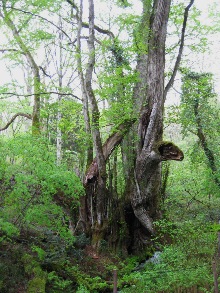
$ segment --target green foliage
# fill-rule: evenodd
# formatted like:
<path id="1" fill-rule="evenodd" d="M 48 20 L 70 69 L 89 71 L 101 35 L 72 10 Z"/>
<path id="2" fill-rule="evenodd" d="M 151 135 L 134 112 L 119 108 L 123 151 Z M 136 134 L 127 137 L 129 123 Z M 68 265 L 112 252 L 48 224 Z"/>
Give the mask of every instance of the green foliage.
<path id="1" fill-rule="evenodd" d="M 46 254 L 46 252 L 41 248 L 35 245 L 32 246 L 32 251 L 35 252 L 37 252 L 38 257 L 40 261 L 41 261 L 45 260 Z"/>
<path id="2" fill-rule="evenodd" d="M 90 293 L 90 291 L 86 289 L 86 287 L 82 285 L 80 285 L 77 289 L 76 293 Z"/>
<path id="3" fill-rule="evenodd" d="M 55 144 L 56 141 L 57 129 L 58 126 L 62 132 L 63 161 L 67 163 L 68 169 L 72 170 L 74 168 L 83 168 L 85 157 L 85 153 L 88 147 L 91 143 L 91 137 L 86 134 L 85 130 L 85 126 L 83 118 L 83 113 L 82 104 L 72 100 L 68 99 L 63 99 L 58 106 L 58 102 L 47 104 L 42 112 L 43 112 L 43 117 L 51 121 L 48 127 L 48 131 L 50 134 L 50 141 Z M 59 110 L 62 118 L 57 126 L 57 114 Z"/>
<path id="4" fill-rule="evenodd" d="M 170 179 L 170 184 L 174 184 L 175 186 L 179 186 L 178 192 L 183 194 L 181 196 L 186 196 L 188 191 L 191 190 L 191 193 L 195 195 L 196 193 L 201 196 L 214 193 L 215 189 L 213 185 L 213 181 L 211 179 L 211 171 L 207 167 L 205 163 L 205 156 L 198 148 L 198 144 L 192 144 L 192 145 L 184 148 L 186 156 L 185 160 L 182 165 L 175 166 L 172 164 L 171 170 L 177 174 L 170 174 L 169 181 Z M 184 169 L 185 171 L 181 177 L 181 171 L 182 173 Z M 183 185 L 181 188 L 181 182 Z M 179 182 L 176 181 L 179 180 Z"/>
<path id="5" fill-rule="evenodd" d="M 205 52 L 209 47 L 208 35 L 212 34 L 214 31 L 213 27 L 209 24 L 210 25 L 204 24 L 201 20 L 201 11 L 194 4 L 190 10 L 189 16 L 187 22 L 187 33 L 185 36 L 185 47 L 190 49 L 190 51 L 196 53 L 201 52 Z M 187 6 L 183 0 L 182 3 L 179 3 L 171 5 L 171 10 L 169 16 L 169 26 L 168 30 L 171 36 L 169 44 L 170 44 L 167 50 L 170 54 L 170 56 L 174 56 L 173 54 L 178 48 L 177 43 L 180 38 L 180 33 L 182 26 L 185 7 Z"/>
<path id="6" fill-rule="evenodd" d="M 220 12 L 219 7 L 217 2 L 213 2 L 211 6 L 210 4 L 209 16 L 210 16 L 213 29 L 218 32 L 220 31 L 219 21 L 220 17 Z"/>
<path id="7" fill-rule="evenodd" d="M 99 79 L 100 85 L 100 89 L 96 90 L 97 95 L 104 101 L 108 101 L 108 107 L 104 108 L 101 113 L 101 117 L 100 124 L 104 126 L 113 125 L 118 125 L 127 119 L 131 119 L 134 115 L 133 102 L 133 88 L 138 79 L 137 74 L 132 71 L 131 68 L 125 69 L 124 66 L 120 66 L 111 71 L 111 70 L 103 72 Z"/>
<path id="8" fill-rule="evenodd" d="M 212 75 L 206 73 L 200 74 L 197 73 L 184 71 L 182 90 L 183 90 L 181 106 L 181 122 L 185 133 L 190 132 L 197 135 L 199 144 L 206 157 L 206 163 L 213 175 L 213 178 L 218 186 L 220 186 L 218 179 L 218 169 L 219 165 L 218 162 L 217 155 L 220 151 L 218 142 L 216 145 L 216 137 L 219 132 L 219 104 L 216 98 L 216 94 L 213 92 L 212 83 Z M 186 124 L 186 118 L 188 121 Z"/>
<path id="9" fill-rule="evenodd" d="M 34 38 L 35 42 L 37 42 L 45 40 L 50 41 L 54 39 L 55 37 L 54 35 L 50 33 L 40 29 L 38 30 L 33 32 L 29 34 L 30 41 L 31 40 L 33 40 Z"/>
<path id="10" fill-rule="evenodd" d="M 34 292 L 44 293 L 46 292 L 45 289 L 46 280 L 42 279 L 38 277 L 36 277 L 31 280 L 30 280 L 28 284 L 27 293 L 36 293 Z"/>
<path id="11" fill-rule="evenodd" d="M 183 146 L 186 159 L 180 164 L 171 164 L 167 187 L 164 197 L 165 218 L 155 223 L 158 233 L 157 237 L 152 241 L 160 248 L 161 253 L 157 262 L 148 261 L 140 270 L 138 263 L 141 259 L 136 257 L 130 257 L 125 261 L 105 262 L 99 271 L 98 260 L 91 260 L 82 249 L 89 244 L 89 239 L 83 234 L 73 237 L 68 226 L 71 222 L 77 227 L 79 198 L 84 192 L 79 178 L 71 171 L 75 168 L 82 169 L 85 164 L 85 153 L 92 140 L 85 133 L 82 104 L 74 101 L 72 96 L 65 96 L 60 103 L 54 102 L 56 98 L 53 94 L 45 94 L 41 96 L 42 106 L 41 113 L 42 125 L 50 138 L 50 143 L 44 139 L 23 134 L 10 139 L 2 139 L 0 146 L 1 155 L 0 160 L 0 242 L 2 249 L 0 256 L 0 291 L 7 292 L 8 287 L 18 288 L 17 283 L 28 292 L 76 292 L 80 293 L 109 291 L 112 286 L 108 282 L 111 278 L 112 269 L 118 267 L 120 292 L 152 292 L 165 291 L 169 293 L 176 290 L 180 286 L 186 290 L 191 286 L 197 285 L 201 291 L 207 286 L 212 287 L 211 260 L 216 250 L 216 233 L 219 229 L 218 219 L 220 199 L 215 196 L 220 192 L 214 184 L 212 175 L 205 163 L 205 157 L 199 144 L 195 142 L 196 121 L 193 115 L 195 102 L 199 103 L 199 113 L 203 128 L 216 157 L 218 157 L 220 147 L 216 139 L 219 134 L 219 105 L 215 99 L 210 75 L 184 72 L 182 104 L 175 110 L 175 116 L 169 117 L 175 123 L 181 123 L 186 140 Z M 107 39 L 107 34 L 100 34 L 96 31 L 97 48 L 95 72 L 98 76 L 94 87 L 101 114 L 100 122 L 103 141 L 109 134 L 109 124 L 112 132 L 118 124 L 134 116 L 134 103 L 133 90 L 139 79 L 134 69 L 138 56 L 147 52 L 147 37 L 149 33 L 149 10 L 142 18 L 131 13 L 120 14 L 115 21 L 103 19 L 115 33 L 117 37 Z M 74 75 L 75 64 L 73 47 L 75 38 L 73 20 L 78 9 L 66 9 L 68 4 L 61 1 L 29 1 L 13 1 L 9 4 L 20 9 L 8 10 L 26 47 L 36 57 L 38 49 L 46 48 L 47 53 L 36 62 L 43 67 L 45 85 L 41 85 L 42 93 L 48 90 L 64 93 L 78 91 L 78 82 Z M 204 51 L 208 46 L 207 35 L 212 29 L 207 26 L 201 26 L 199 10 L 191 9 L 187 30 L 186 44 L 193 51 Z M 183 13 L 186 3 L 178 3 L 171 6 L 169 34 L 172 38 L 168 51 L 171 61 L 175 60 L 183 18 Z M 123 174 L 126 168 L 123 164 L 122 155 L 118 149 L 117 155 L 109 160 L 109 173 L 114 171 L 115 180 L 113 188 L 118 200 L 123 200 L 125 181 Z M 25 97 L 16 102 L 1 101 L 1 112 L 8 114 L 19 112 L 31 113 L 32 109 L 29 97 Z M 6 92 L 14 92 L 18 94 L 29 93 L 32 79 L 25 76 L 23 82 L 11 79 L 9 84 L 0 87 L 1 99 Z M 7 65 L 12 70 L 26 64 L 25 55 L 18 50 L 7 52 L 4 56 L 11 61 Z M 63 162 L 68 163 L 60 166 L 56 165 L 55 146 L 58 126 L 62 132 Z M 19 48 L 15 39 L 11 37 L 11 32 L 0 22 L 2 31 L 8 38 L 6 48 Z M 119 237 L 124 237 L 127 232 L 127 224 L 122 217 L 118 219 Z M 60 52 L 52 50 L 54 46 L 62 35 L 63 64 L 59 64 Z M 63 73 L 62 82 L 69 85 L 74 83 L 74 88 L 67 86 L 58 86 L 58 72 L 54 75 L 54 69 Z M 109 1 L 112 7 L 116 2 L 122 8 L 130 7 L 130 1 Z M 101 240 L 101 251 L 107 253 L 108 245 L 107 240 Z M 45 15 L 54 20 L 55 30 L 51 34 L 53 25 L 42 19 Z M 149 256 L 152 252 L 152 245 L 148 244 L 145 254 Z M 56 117 L 59 110 L 62 117 L 58 125 Z M 86 50 L 82 54 L 82 60 L 88 60 Z M 151 7 L 152 1 L 143 1 L 144 5 Z M 61 14 L 64 22 L 55 24 Z M 173 67 L 172 62 L 167 62 L 168 66 Z M 57 26 L 67 33 L 63 34 Z M 127 153 L 133 153 L 130 147 Z M 60 12 L 56 16 L 52 12 Z"/>
<path id="12" fill-rule="evenodd" d="M 64 205 L 69 201 L 69 208 L 72 209 L 78 205 L 78 198 L 84 192 L 80 181 L 73 172 L 67 171 L 64 166 L 56 166 L 56 160 L 53 149 L 43 138 L 34 138 L 28 135 L 23 135 L 3 142 L 1 146 L 1 165 L 0 170 L 2 185 L 2 199 L 4 208 L 0 213 L 5 222 L 10 222 L 18 228 L 21 224 L 32 229 L 41 229 L 41 227 L 51 229 L 58 232 L 60 236 L 66 239 L 71 239 L 71 235 L 69 231 L 68 226 L 63 224 L 64 219 L 69 219 L 63 210 L 62 201 L 59 206 L 56 201 L 56 194 L 60 195 Z"/>
<path id="13" fill-rule="evenodd" d="M 184 182 L 185 191 L 183 191 L 183 195 L 189 191 L 192 195 L 195 192 L 201 196 L 207 192 L 210 194 L 218 194 L 218 190 L 213 185 L 214 179 L 217 183 L 219 165 L 218 154 L 219 156 L 220 149 L 218 141 L 219 131 L 219 125 L 220 121 L 219 114 L 220 109 L 219 102 L 213 89 L 212 75 L 208 73 L 200 73 L 192 72 L 186 69 L 182 69 L 183 76 L 181 103 L 179 107 L 172 107 L 168 117 L 169 123 L 177 123 L 181 125 L 183 136 L 186 142 L 185 147 L 185 154 L 190 157 L 192 165 L 188 171 L 188 168 L 184 169 L 184 173 L 180 174 L 179 180 Z M 198 173 L 200 177 L 200 182 L 197 181 Z M 197 169 L 197 173 L 193 171 Z M 188 164 L 183 162 L 183 165 Z M 192 184 L 192 179 L 195 182 Z"/>
<path id="14" fill-rule="evenodd" d="M 2 234 L 10 239 L 11 237 L 19 235 L 19 231 L 17 227 L 11 223 L 3 220 L 4 219 L 0 219 L 0 230 Z M 1 242 L 1 237 L 0 240 Z M 2 239 L 4 239 L 3 237 Z"/>
<path id="15" fill-rule="evenodd" d="M 27 287 L 27 275 L 25 272 L 24 265 L 21 259 L 22 257 L 22 248 L 17 245 L 15 245 L 11 243 L 7 245 L 6 246 L 6 242 L 2 243 L 1 242 L 0 250 L 1 248 L 0 259 L 0 286 L 1 292 L 13 292 L 15 288 L 17 288 L 20 286 L 17 284 L 21 284 L 22 287 L 25 288 Z"/>
<path id="16" fill-rule="evenodd" d="M 122 292 L 148 292 L 158 292 L 162 291 L 169 292 L 175 292 L 179 287 L 187 289 L 197 285 L 201 290 L 208 286 L 212 287 L 213 278 L 210 272 L 211 266 L 211 260 L 216 248 L 216 234 L 209 230 L 208 226 L 189 221 L 190 222 L 176 223 L 175 234 L 173 230 L 173 244 L 163 246 L 162 251 L 156 259 L 153 258 L 149 260 L 140 268 L 133 269 L 133 272 L 122 276 L 120 282 L 128 284 L 122 290 Z M 170 224 L 168 221 L 168 230 L 166 230 L 166 222 L 163 221 L 162 226 L 165 230 L 166 234 L 170 229 Z"/>
<path id="17" fill-rule="evenodd" d="M 9 139 L 2 140 L 0 147 L 1 151 L 0 166 L 1 194 L 0 200 L 1 204 L 0 214 L 1 218 L 0 223 L 0 243 L 6 247 L 12 243 L 12 256 L 16 251 L 16 244 L 18 240 L 22 243 L 27 241 L 29 253 L 26 253 L 26 248 L 21 248 L 19 254 L 16 258 L 19 267 L 24 267 L 26 277 L 25 286 L 28 292 L 46 292 L 46 287 L 50 286 L 52 292 L 60 292 L 60 290 L 65 290 L 65 292 L 72 292 L 72 280 L 66 280 L 59 274 L 67 264 L 67 254 L 75 240 L 68 226 L 70 220 L 74 221 L 74 212 L 77 210 L 79 197 L 83 194 L 83 188 L 79 179 L 73 172 L 68 171 L 65 165 L 57 166 L 54 148 L 43 138 L 39 137 L 35 137 L 25 134 Z M 5 288 L 7 281 L 7 267 L 4 262 L 3 256 L 2 275 L 2 288 Z M 20 279 L 16 282 L 24 282 L 24 277 L 15 265 L 15 273 Z M 48 275 L 42 268 L 42 266 L 50 271 Z M 73 218 L 69 217 L 73 214 Z M 13 258 L 10 262 L 14 262 Z"/>
<path id="18" fill-rule="evenodd" d="M 182 126 L 185 134 L 189 131 L 193 133 L 197 133 L 197 127 L 198 129 L 197 121 L 196 112 L 196 107 L 199 107 L 199 117 L 202 122 L 202 126 L 205 132 L 210 136 L 213 132 L 214 127 L 218 132 L 219 114 L 219 107 L 218 103 L 216 99 L 216 95 L 213 90 L 212 74 L 206 73 L 201 73 L 189 72 L 185 71 L 182 80 L 183 81 L 182 88 L 182 95 L 180 117 Z"/>
<path id="19" fill-rule="evenodd" d="M 43 9 L 47 8 L 52 9 L 54 5 L 54 1 L 40 0 L 41 1 L 35 0 L 36 1 L 29 0 L 25 2 L 26 5 L 30 5 L 34 7 L 37 7 L 39 12 L 39 8 L 43 8 Z M 60 1 L 56 1 L 56 5 L 58 6 L 59 2 Z"/>
<path id="20" fill-rule="evenodd" d="M 71 288 L 69 288 L 72 283 L 72 281 L 70 280 L 65 280 L 60 277 L 56 274 L 57 273 L 53 271 L 48 274 L 48 281 L 49 285 L 51 282 L 53 285 L 53 289 L 49 291 L 54 293 L 57 292 L 61 292 L 61 290 L 65 290 L 65 292 L 70 292 L 69 289 Z"/>
<path id="21" fill-rule="evenodd" d="M 76 279 L 76 283 L 78 284 L 78 289 L 76 290 L 81 290 L 86 293 L 87 291 L 85 290 L 88 290 L 88 292 L 92 292 L 96 293 L 97 292 L 101 292 L 105 289 L 108 288 L 108 284 L 99 276 L 92 276 L 92 277 L 88 274 L 86 272 L 80 271 L 78 267 L 73 266 L 68 268 L 68 273 L 73 277 Z"/>
<path id="22" fill-rule="evenodd" d="M 202 130 L 207 144 L 212 151 L 216 159 L 219 155 L 218 133 L 219 131 L 219 103 L 213 90 L 212 79 L 212 75 L 205 73 L 197 73 L 183 70 L 184 78 L 183 76 L 182 94 L 180 107 L 171 108 L 173 112 L 167 117 L 170 124 L 178 129 L 177 123 L 181 124 L 184 137 L 181 147 L 184 151 L 184 160 L 179 164 L 170 163 L 170 169 L 165 197 L 165 205 L 164 207 L 168 221 L 163 221 L 158 223 L 158 229 L 162 232 L 158 234 L 158 239 L 166 244 L 161 256 L 161 265 L 165 265 L 166 270 L 170 270 L 170 280 L 167 273 L 163 273 L 162 282 L 165 280 L 169 287 L 160 287 L 166 292 L 175 291 L 175 286 L 173 280 L 182 288 L 189 288 L 195 285 L 203 292 L 211 292 L 213 285 L 211 270 L 211 259 L 215 256 L 217 248 L 217 231 L 219 231 L 219 189 L 214 179 L 212 170 L 207 165 L 207 157 L 202 146 L 203 142 L 197 131 Z M 216 165 L 219 166 L 217 158 Z M 194 140 L 197 136 L 197 142 Z"/>
<path id="23" fill-rule="evenodd" d="M 128 7 L 133 5 L 128 2 L 130 1 L 124 0 L 117 0 L 117 5 L 120 7 Z"/>
<path id="24" fill-rule="evenodd" d="M 38 262 L 36 262 L 34 258 L 30 255 L 28 254 L 24 254 L 22 258 L 22 263 L 23 261 L 25 271 L 31 278 L 28 283 L 27 292 L 28 293 L 35 293 L 33 292 L 45 293 L 45 288 L 47 275 L 41 268 Z"/>

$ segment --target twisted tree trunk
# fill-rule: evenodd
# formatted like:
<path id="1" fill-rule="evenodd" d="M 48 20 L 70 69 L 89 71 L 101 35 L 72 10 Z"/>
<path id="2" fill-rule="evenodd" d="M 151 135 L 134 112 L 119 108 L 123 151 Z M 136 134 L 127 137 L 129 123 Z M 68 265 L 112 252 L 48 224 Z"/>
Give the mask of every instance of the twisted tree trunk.
<path id="1" fill-rule="evenodd" d="M 86 172 L 85 177 L 84 185 L 87 192 L 85 208 L 86 209 L 84 221 L 94 228 L 94 222 L 98 220 L 99 202 L 102 207 L 102 225 L 100 225 L 99 235 L 103 232 L 102 238 L 107 230 L 112 237 L 120 238 L 120 227 L 112 227 L 118 222 L 125 223 L 126 227 L 123 240 L 126 245 L 126 249 L 131 252 L 140 250 L 143 246 L 155 232 L 153 221 L 160 216 L 161 170 L 161 161 L 174 160 L 181 161 L 183 158 L 183 152 L 171 142 L 162 141 L 163 129 L 163 116 L 165 96 L 164 90 L 165 46 L 168 19 L 171 0 L 155 0 L 144 5 L 143 22 L 146 22 L 147 29 L 143 33 L 143 43 L 146 47 L 146 50 L 141 50 L 138 57 L 137 68 L 139 75 L 139 81 L 134 89 L 134 96 L 138 101 L 134 105 L 137 112 L 140 112 L 140 117 L 137 129 L 139 139 L 138 140 L 134 163 L 129 169 L 130 173 L 126 177 L 129 186 L 126 190 L 127 195 L 123 198 L 117 201 L 112 201 L 112 208 L 116 210 L 111 212 L 111 224 L 109 221 L 107 208 L 107 188 L 101 195 L 100 180 L 105 172 L 105 165 L 107 160 L 117 145 L 121 143 L 124 136 L 129 130 L 135 121 L 126 122 L 121 124 L 116 132 L 112 134 L 100 150 L 99 139 L 95 136 L 95 132 L 98 128 L 98 112 L 95 106 L 93 93 L 90 89 L 90 83 L 87 91 L 90 97 L 92 113 L 96 114 L 93 118 L 93 134 L 94 146 L 96 145 L 96 157 Z M 95 49 L 91 46 L 91 39 L 89 38 L 90 52 Z M 141 110 L 138 109 L 140 102 L 142 105 Z M 93 236 L 97 234 L 93 232 Z"/>
<path id="2" fill-rule="evenodd" d="M 131 238 L 131 251 L 139 250 L 149 239 L 155 232 L 153 221 L 160 217 L 161 189 L 161 162 L 167 160 L 183 160 L 183 154 L 181 150 L 171 142 L 166 142 L 162 141 L 163 129 L 164 93 L 165 48 L 168 18 L 169 14 L 171 1 L 156 0 L 151 11 L 150 24 L 150 32 L 148 36 L 148 46 L 146 58 L 141 58 L 146 60 L 146 72 L 145 76 L 146 86 L 146 94 L 144 100 L 138 127 L 139 142 L 137 147 L 137 151 L 133 179 L 131 185 L 130 199 L 133 212 L 133 225 L 130 230 Z"/>

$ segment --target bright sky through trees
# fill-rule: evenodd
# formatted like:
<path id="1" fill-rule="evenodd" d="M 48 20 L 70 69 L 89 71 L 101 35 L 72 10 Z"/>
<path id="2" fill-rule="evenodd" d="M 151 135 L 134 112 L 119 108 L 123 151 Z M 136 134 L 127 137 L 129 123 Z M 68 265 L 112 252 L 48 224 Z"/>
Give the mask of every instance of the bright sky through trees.
<path id="1" fill-rule="evenodd" d="M 200 71 L 206 71 L 210 72 L 214 74 L 215 88 L 216 92 L 220 94 L 220 72 L 219 68 L 220 60 L 220 33 L 217 33 L 209 37 L 210 51 L 203 53 L 197 53 L 188 57 L 190 61 L 190 66 L 194 69 Z M 95 4 L 95 8 L 96 14 L 103 19 L 109 19 L 110 16 L 119 14 L 122 12 L 127 13 L 131 13 L 131 8 L 120 8 L 119 7 L 117 11 L 113 11 L 111 1 L 101 0 L 96 0 L 94 4 Z M 6 64 L 8 60 L 4 61 L 0 60 L 0 86 L 10 81 L 12 73 L 14 78 L 23 83 L 23 73 L 21 73 L 21 69 L 18 67 L 13 67 L 13 69 L 8 68 Z M 214 17 L 210 18 L 210 13 L 215 4 L 218 10 L 218 5 L 216 0 L 208 0 L 204 1 L 195 1 L 195 5 L 201 12 L 201 24 L 211 25 L 214 21 Z M 132 9 L 132 13 L 140 15 L 142 10 L 141 3 L 137 1 Z M 88 4 L 85 0 L 84 7 L 84 18 L 87 19 L 88 8 Z M 0 33 L 1 44 L 2 42 L 6 43 L 6 37 Z M 39 51 L 39 58 L 41 54 Z M 106 23 L 106 27 L 109 25 Z"/>

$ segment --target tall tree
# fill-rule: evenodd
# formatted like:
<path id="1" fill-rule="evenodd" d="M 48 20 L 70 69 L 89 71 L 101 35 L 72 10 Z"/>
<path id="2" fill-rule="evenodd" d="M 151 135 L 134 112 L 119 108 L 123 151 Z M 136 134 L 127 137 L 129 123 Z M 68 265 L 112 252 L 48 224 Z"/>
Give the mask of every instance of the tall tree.
<path id="1" fill-rule="evenodd" d="M 9 6 L 9 8 L 6 4 L 6 1 L 2 1 L 2 6 L 1 4 L 2 9 L 0 12 L 0 16 L 11 31 L 12 34 L 21 52 L 26 58 L 29 65 L 32 70 L 33 78 L 34 100 L 33 110 L 32 117 L 32 130 L 33 134 L 39 134 L 40 132 L 40 78 L 39 67 L 37 64 L 32 54 L 30 49 L 25 43 L 25 42 L 20 35 L 19 31 L 16 26 L 11 17 L 11 14 L 13 10 L 13 7 Z"/>
<path id="2" fill-rule="evenodd" d="M 132 237 L 136 242 L 141 240 L 143 243 L 149 233 L 154 235 L 155 231 L 153 221 L 160 216 L 160 199 L 161 177 L 161 162 L 164 160 L 183 160 L 183 152 L 171 143 L 162 142 L 163 126 L 164 94 L 165 47 L 165 45 L 168 19 L 171 1 L 154 1 L 151 11 L 149 27 L 150 32 L 147 36 L 146 45 L 147 43 L 147 60 L 145 80 L 146 82 L 146 94 L 143 103 L 138 128 L 138 135 L 139 139 L 134 171 L 133 188 L 131 195 L 131 201 L 134 214 L 139 223 L 134 229 L 136 229 L 135 233 L 136 237 Z"/>
<path id="3" fill-rule="evenodd" d="M 142 0 L 143 12 L 139 27 L 136 31 L 130 55 L 125 55 L 128 51 L 120 42 L 120 38 L 115 36 L 110 30 L 103 29 L 95 24 L 94 0 L 89 0 L 89 18 L 88 23 L 83 21 L 83 0 L 80 1 L 79 8 L 72 0 L 67 0 L 72 10 L 71 16 L 76 19 L 78 29 L 74 30 L 74 21 L 65 21 L 65 28 L 68 27 L 70 34 L 65 33 L 63 25 L 59 30 L 63 35 L 60 45 L 63 54 L 71 53 L 72 69 L 77 68 L 80 82 L 86 133 L 94 144 L 88 144 L 86 161 L 87 169 L 85 173 L 84 184 L 86 191 L 86 196 L 82 199 L 81 214 L 86 231 L 91 237 L 94 245 L 98 247 L 102 239 L 112 242 L 117 242 L 132 249 L 139 249 L 155 232 L 153 221 L 160 216 L 161 162 L 165 160 L 183 160 L 183 152 L 171 142 L 163 142 L 163 114 L 165 97 L 174 80 L 180 61 L 183 49 L 187 16 L 193 1 L 191 0 L 185 11 L 179 52 L 172 78 L 164 92 L 165 46 L 171 1 L 153 0 Z M 116 192 L 111 189 L 110 177 L 108 173 L 107 163 L 112 153 L 121 143 L 125 136 L 129 137 L 127 141 L 132 152 L 132 156 L 127 160 L 130 155 L 126 150 L 126 142 L 114 154 L 114 170 L 120 155 L 130 168 L 125 167 L 126 178 L 124 195 L 120 197 L 115 196 Z M 15 34 L 19 49 L 26 58 L 37 76 L 39 76 L 39 68 L 31 54 L 32 52 L 25 41 L 25 37 L 17 27 L 17 22 L 12 18 L 11 7 L 4 7 L 2 14 L 3 19 L 12 21 L 13 27 L 6 23 Z M 98 62 L 100 58 L 97 52 L 97 47 L 110 58 L 111 73 L 108 77 L 108 86 L 100 89 L 94 88 L 95 72 L 99 79 L 102 74 Z M 114 115 L 109 114 L 105 128 L 105 135 L 100 125 L 105 112 L 99 105 L 99 98 L 105 96 L 106 103 Z M 60 87 L 53 84 L 54 88 L 59 88 L 59 92 L 52 92 L 61 95 Z M 135 57 L 137 65 L 135 72 L 133 68 Z M 87 48 L 80 42 L 87 40 Z M 56 43 L 53 41 L 48 47 L 52 47 Z M 48 77 L 48 73 L 43 69 L 44 75 Z M 118 172 L 114 171 L 112 176 L 117 176 Z M 39 87 L 36 97 L 40 97 Z M 106 139 L 109 129 L 110 129 L 110 136 Z M 121 236 L 123 228 L 126 235 Z M 139 17 L 132 23 L 135 25 Z M 134 124 L 132 132 L 128 132 Z M 67 92 L 66 95 L 76 96 Z M 95 94 L 103 92 L 99 96 Z M 109 71 L 104 68 L 103 72 Z M 76 89 L 78 84 L 73 85 Z M 60 86 L 64 86 L 63 81 Z"/>
<path id="4" fill-rule="evenodd" d="M 140 115 L 137 132 L 138 136 L 137 148 L 135 154 L 136 158 L 128 178 L 129 182 L 129 202 L 122 203 L 120 207 L 120 214 L 123 214 L 122 218 L 126 223 L 128 234 L 124 240 L 129 242 L 125 245 L 131 247 L 131 249 L 140 249 L 145 242 L 149 240 L 149 236 L 155 234 L 155 230 L 153 221 L 160 216 L 161 161 L 172 160 L 182 161 L 183 155 L 181 150 L 171 142 L 162 141 L 163 129 L 163 118 L 165 95 L 172 83 L 180 63 L 180 60 L 183 49 L 186 23 L 188 12 L 194 1 L 191 0 L 185 11 L 181 41 L 181 47 L 177 59 L 174 73 L 165 94 L 164 89 L 165 53 L 165 45 L 167 30 L 167 26 L 171 1 L 143 1 L 143 8 L 142 27 L 146 26 L 146 30 L 142 30 L 142 38 L 140 38 L 140 30 L 137 37 L 142 41 L 141 49 L 138 55 L 137 70 L 139 76 L 139 80 L 134 89 L 134 96 L 138 103 L 136 103 L 136 112 L 140 103 L 141 103 Z M 96 188 L 105 168 L 104 164 L 115 148 L 122 140 L 124 136 L 134 122 L 132 120 L 122 123 L 101 148 L 96 148 L 96 156 L 104 154 L 104 161 L 97 157 L 93 162 L 87 172 L 85 178 L 85 186 L 87 190 L 92 190 L 93 195 L 91 198 L 93 203 L 90 207 L 90 212 L 96 210 L 98 202 L 102 201 L 102 207 L 107 204 L 106 198 L 107 190 L 98 195 Z M 100 229 L 95 229 L 95 238 L 97 242 L 101 237 L 105 237 L 109 230 L 111 230 L 108 216 L 105 207 L 102 226 Z M 90 53 L 95 51 L 90 38 Z M 90 13 L 91 28 L 94 27 L 92 18 L 95 16 Z M 94 65 L 94 63 L 90 63 L 90 71 Z M 97 112 L 92 112 L 96 114 L 95 118 L 98 118 Z M 94 31 L 92 31 L 92 38 L 94 38 Z M 97 230 L 99 230 L 99 237 L 97 237 Z M 94 222 L 90 225 L 94 228 Z M 93 94 L 91 101 L 95 98 Z M 117 137 L 121 139 L 112 140 Z M 101 164 L 104 169 L 100 169 Z M 94 52 L 91 56 L 94 58 Z"/>
<path id="5" fill-rule="evenodd" d="M 212 75 L 208 73 L 199 73 L 186 71 L 183 76 L 182 81 L 182 91 L 180 111 L 181 115 L 181 121 L 183 128 L 184 133 L 190 132 L 194 134 L 198 137 L 200 145 L 202 148 L 206 157 L 208 166 L 211 170 L 215 184 L 220 188 L 220 182 L 218 176 L 218 167 L 217 160 L 211 141 L 216 139 L 216 132 L 218 132 L 219 126 L 219 115 L 217 110 L 216 112 L 216 105 L 219 104 L 215 101 L 216 95 L 213 91 L 212 79 Z M 213 138 L 213 129 L 215 134 Z"/>

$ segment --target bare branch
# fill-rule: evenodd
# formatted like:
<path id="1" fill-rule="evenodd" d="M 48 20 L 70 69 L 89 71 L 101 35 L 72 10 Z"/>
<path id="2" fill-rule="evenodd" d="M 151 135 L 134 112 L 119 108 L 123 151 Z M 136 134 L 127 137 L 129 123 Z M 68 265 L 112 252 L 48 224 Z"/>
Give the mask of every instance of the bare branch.
<path id="1" fill-rule="evenodd" d="M 165 88 L 164 95 L 164 99 L 166 99 L 167 94 L 170 89 L 172 86 L 174 82 L 177 72 L 178 71 L 181 60 L 182 55 L 184 46 L 185 36 L 186 27 L 188 16 L 189 11 L 194 2 L 194 0 L 191 0 L 188 6 L 185 8 L 184 17 L 183 23 L 181 36 L 179 50 L 175 64 L 172 75 L 170 79 Z"/>
<path id="2" fill-rule="evenodd" d="M 66 0 L 77 12 L 78 15 L 79 10 L 77 6 L 74 2 L 75 1 L 70 0 Z"/>
<path id="3" fill-rule="evenodd" d="M 27 117 L 25 118 L 32 119 L 32 115 L 30 114 L 18 112 L 19 113 L 16 113 L 4 127 L 0 128 L 0 131 L 6 130 L 14 121 L 18 116 Z"/>
<path id="4" fill-rule="evenodd" d="M 63 93 L 52 91 L 48 92 L 40 92 L 39 95 L 54 94 L 60 95 L 63 96 L 71 96 L 77 99 L 78 100 L 82 101 L 79 97 L 71 93 Z M 9 92 L 4 92 L 6 93 L 1 93 L 0 95 L 6 95 L 8 96 L 4 98 L 9 98 L 13 96 L 15 96 L 20 97 L 18 96 L 27 97 L 34 96 L 34 92 L 33 94 L 20 94 Z"/>
<path id="5" fill-rule="evenodd" d="M 96 25 L 94 25 L 94 29 L 100 33 L 109 35 L 113 40 L 115 37 L 113 33 L 111 31 L 104 29 L 101 28 Z M 83 21 L 82 26 L 85 28 L 89 28 L 89 24 L 84 22 Z"/>
<path id="6" fill-rule="evenodd" d="M 0 53 L 13 52 L 15 52 L 25 55 L 25 53 L 17 49 L 11 49 L 13 48 L 9 49 L 11 48 L 7 49 L 8 48 L 4 49 L 0 49 Z"/>
<path id="7" fill-rule="evenodd" d="M 52 77 L 46 73 L 45 69 L 41 66 L 39 66 L 39 70 L 40 68 L 41 70 L 45 76 L 49 77 L 50 78 Z"/>
<path id="8" fill-rule="evenodd" d="M 94 29 L 100 33 L 109 35 L 110 37 L 114 39 L 115 37 L 113 33 L 111 31 L 104 29 L 101 28 L 96 25 L 94 25 Z M 77 12 L 76 19 L 79 20 L 79 15 L 78 17 L 79 11 L 79 10 L 77 6 L 75 5 L 74 1 L 70 0 L 66 0 Z M 89 24 L 85 22 L 83 22 L 81 23 L 82 27 L 87 28 L 89 28 Z"/>

